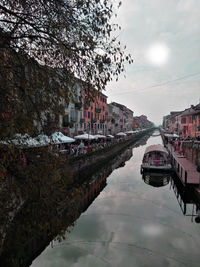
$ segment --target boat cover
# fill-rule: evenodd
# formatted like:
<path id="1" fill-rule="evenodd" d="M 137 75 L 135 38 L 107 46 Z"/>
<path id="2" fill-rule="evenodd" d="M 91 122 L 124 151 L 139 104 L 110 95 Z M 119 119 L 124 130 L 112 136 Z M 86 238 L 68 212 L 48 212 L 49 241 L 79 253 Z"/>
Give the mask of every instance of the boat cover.
<path id="1" fill-rule="evenodd" d="M 168 153 L 167 149 L 163 146 L 159 144 L 155 145 L 152 145 L 147 147 L 145 151 L 145 154 L 150 153 L 148 152 L 158 151 L 168 154 Z"/>

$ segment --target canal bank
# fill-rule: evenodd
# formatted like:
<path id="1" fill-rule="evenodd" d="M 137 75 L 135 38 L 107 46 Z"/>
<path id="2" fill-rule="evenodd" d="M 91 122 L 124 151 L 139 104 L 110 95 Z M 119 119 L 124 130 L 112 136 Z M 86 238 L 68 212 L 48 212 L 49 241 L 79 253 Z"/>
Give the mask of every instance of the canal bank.
<path id="1" fill-rule="evenodd" d="M 152 135 L 153 130 L 154 132 L 156 128 L 150 128 L 134 134 L 130 136 L 125 139 L 122 139 L 112 145 L 109 146 L 93 152 L 90 152 L 84 155 L 75 156 L 75 157 L 68 158 L 68 165 L 66 169 L 66 171 L 72 174 L 73 178 L 73 183 L 82 183 L 87 175 L 90 175 L 96 171 L 96 169 L 100 168 L 102 167 L 129 147 L 135 144 L 140 141 L 143 137 Z"/>
<path id="2" fill-rule="evenodd" d="M 69 231 L 68 227 L 73 226 L 74 222 L 78 219 L 82 212 L 86 211 L 91 204 L 100 193 L 107 186 L 107 177 L 116 169 L 125 166 L 125 162 L 129 160 L 133 155 L 132 151 L 133 147 L 137 147 L 141 144 L 145 143 L 149 137 L 147 134 L 139 138 L 131 147 L 129 143 L 129 148 L 123 146 L 123 153 L 122 151 L 115 156 L 101 168 L 96 169 L 90 177 L 87 172 L 85 179 L 83 177 L 84 182 L 81 184 L 76 183 L 76 186 L 68 192 L 65 198 L 61 200 L 55 208 L 53 212 L 48 207 L 44 206 L 43 199 L 41 198 L 26 202 L 20 209 L 13 220 L 12 225 L 7 229 L 6 238 L 0 257 L 0 264 L 5 267 L 28 267 L 34 259 L 40 255 L 45 248 L 49 245 L 51 241 L 57 237 L 57 240 L 61 240 L 64 233 Z"/>
<path id="3" fill-rule="evenodd" d="M 177 146 L 173 145 L 173 142 L 169 142 L 164 136 L 164 132 L 160 131 L 161 133 L 162 139 L 165 146 L 169 152 L 171 158 L 171 162 L 173 167 L 173 169 L 177 176 L 180 182 L 182 183 L 183 187 L 190 187 L 190 189 L 193 193 L 197 200 L 200 202 L 200 172 L 197 171 L 198 167 L 194 163 L 192 159 L 194 158 L 192 156 L 189 160 L 187 156 L 188 150 L 182 149 L 185 151 L 181 151 L 178 149 L 176 149 L 176 147 Z M 184 148 L 183 144 L 180 144 L 180 147 Z M 199 162 L 199 158 L 197 158 L 196 162 Z M 184 141 L 181 142 L 185 143 Z"/>
<path id="4" fill-rule="evenodd" d="M 172 189 L 173 184 L 171 182 L 160 187 L 155 187 L 147 184 L 142 178 L 140 171 L 140 167 L 146 146 L 162 143 L 160 136 L 156 137 L 151 137 L 142 145 L 133 148 L 129 159 L 125 164 L 121 163 L 121 167 L 114 170 L 109 175 L 106 180 L 106 185 L 98 196 L 92 202 L 88 209 L 80 216 L 71 232 L 64 235 L 66 239 L 61 242 L 54 242 L 53 247 L 49 246 L 33 261 L 31 267 L 46 266 L 62 267 L 66 266 L 89 267 L 103 267 L 114 266 L 119 267 L 124 266 L 128 267 L 139 266 L 153 266 L 158 267 L 163 266 L 176 267 L 189 266 L 198 267 L 200 262 L 199 249 L 200 242 L 199 240 L 200 230 L 199 225 L 191 221 L 191 217 L 184 216 L 182 212 Z M 191 202 L 187 204 L 187 215 L 193 206 Z M 94 181 L 90 192 L 94 192 L 97 187 Z"/>

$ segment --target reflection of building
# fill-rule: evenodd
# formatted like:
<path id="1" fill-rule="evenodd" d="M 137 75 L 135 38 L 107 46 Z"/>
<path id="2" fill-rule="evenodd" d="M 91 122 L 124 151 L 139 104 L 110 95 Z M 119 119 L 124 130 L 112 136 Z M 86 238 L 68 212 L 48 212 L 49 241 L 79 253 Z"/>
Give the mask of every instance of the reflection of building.
<path id="1" fill-rule="evenodd" d="M 6 228 L 7 232 L 6 232 L 4 245 L 1 247 L 0 262 L 1 266 L 30 266 L 32 261 L 44 250 L 55 237 L 74 222 L 81 214 L 94 200 L 106 185 L 106 180 L 110 173 L 116 168 L 123 166 L 125 162 L 131 158 L 132 154 L 132 148 L 124 150 L 124 152 L 114 158 L 106 165 L 102 168 L 96 171 L 89 179 L 86 172 L 83 180 L 88 181 L 76 185 L 75 187 L 67 190 L 63 194 L 63 187 L 59 187 L 62 192 L 58 191 L 57 195 L 59 202 L 55 199 L 53 199 L 53 204 L 55 205 L 48 206 L 49 202 L 48 198 L 52 199 L 52 192 L 47 192 L 48 188 L 45 189 L 45 201 L 43 198 L 28 202 L 19 208 L 18 212 L 12 221 L 12 225 Z M 81 173 L 78 182 L 82 181 Z M 12 259 L 8 256 L 12 254 Z M 60 199 L 62 195 L 64 199 Z M 12 265 L 11 265 L 10 261 L 12 261 Z"/>
<path id="2" fill-rule="evenodd" d="M 196 214 L 197 206 L 199 206 L 198 202 L 195 198 L 194 192 L 192 187 L 184 187 L 183 185 L 176 175 L 173 175 L 172 179 L 170 179 L 171 187 L 173 189 L 181 210 L 185 216 L 191 216 L 191 220 L 193 221 L 193 218 L 198 215 Z"/>

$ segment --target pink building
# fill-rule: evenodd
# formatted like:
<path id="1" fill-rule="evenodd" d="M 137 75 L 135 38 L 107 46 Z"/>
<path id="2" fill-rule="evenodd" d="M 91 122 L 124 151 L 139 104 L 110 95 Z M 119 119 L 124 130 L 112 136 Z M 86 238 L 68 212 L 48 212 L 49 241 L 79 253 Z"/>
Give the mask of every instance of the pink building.
<path id="1" fill-rule="evenodd" d="M 93 96 L 88 97 L 88 92 L 86 89 L 83 93 L 83 104 L 84 108 L 83 109 L 83 113 L 84 131 L 93 134 L 102 133 L 103 135 L 106 131 L 106 114 L 107 100 L 107 96 L 100 92 L 95 91 L 95 95 Z"/>
<path id="2" fill-rule="evenodd" d="M 169 132 L 178 134 L 180 137 L 184 138 L 188 137 L 193 138 L 200 136 L 200 104 L 199 104 L 195 106 L 192 105 L 190 108 L 186 109 L 182 112 L 171 112 L 170 115 L 167 120 L 167 124 L 168 130 Z"/>
<path id="3" fill-rule="evenodd" d="M 192 106 L 188 109 L 184 111 L 181 115 L 181 127 L 180 132 L 182 137 L 184 138 L 189 136 L 190 138 L 194 138 L 198 136 L 200 136 L 200 104 L 196 106 Z"/>
<path id="4" fill-rule="evenodd" d="M 147 120 L 147 116 L 143 115 L 142 115 L 138 117 L 142 120 Z"/>

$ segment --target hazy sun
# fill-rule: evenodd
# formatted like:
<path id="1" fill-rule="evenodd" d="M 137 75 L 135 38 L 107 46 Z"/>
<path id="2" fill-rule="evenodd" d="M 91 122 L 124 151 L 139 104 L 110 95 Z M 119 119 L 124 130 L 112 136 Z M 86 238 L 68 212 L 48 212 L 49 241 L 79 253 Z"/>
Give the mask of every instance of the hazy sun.
<path id="1" fill-rule="evenodd" d="M 147 52 L 147 57 L 151 63 L 155 64 L 156 65 L 161 65 L 167 62 L 169 55 L 169 51 L 168 47 L 164 44 L 158 44 L 160 43 L 156 44 L 155 44 L 150 47 Z"/>

